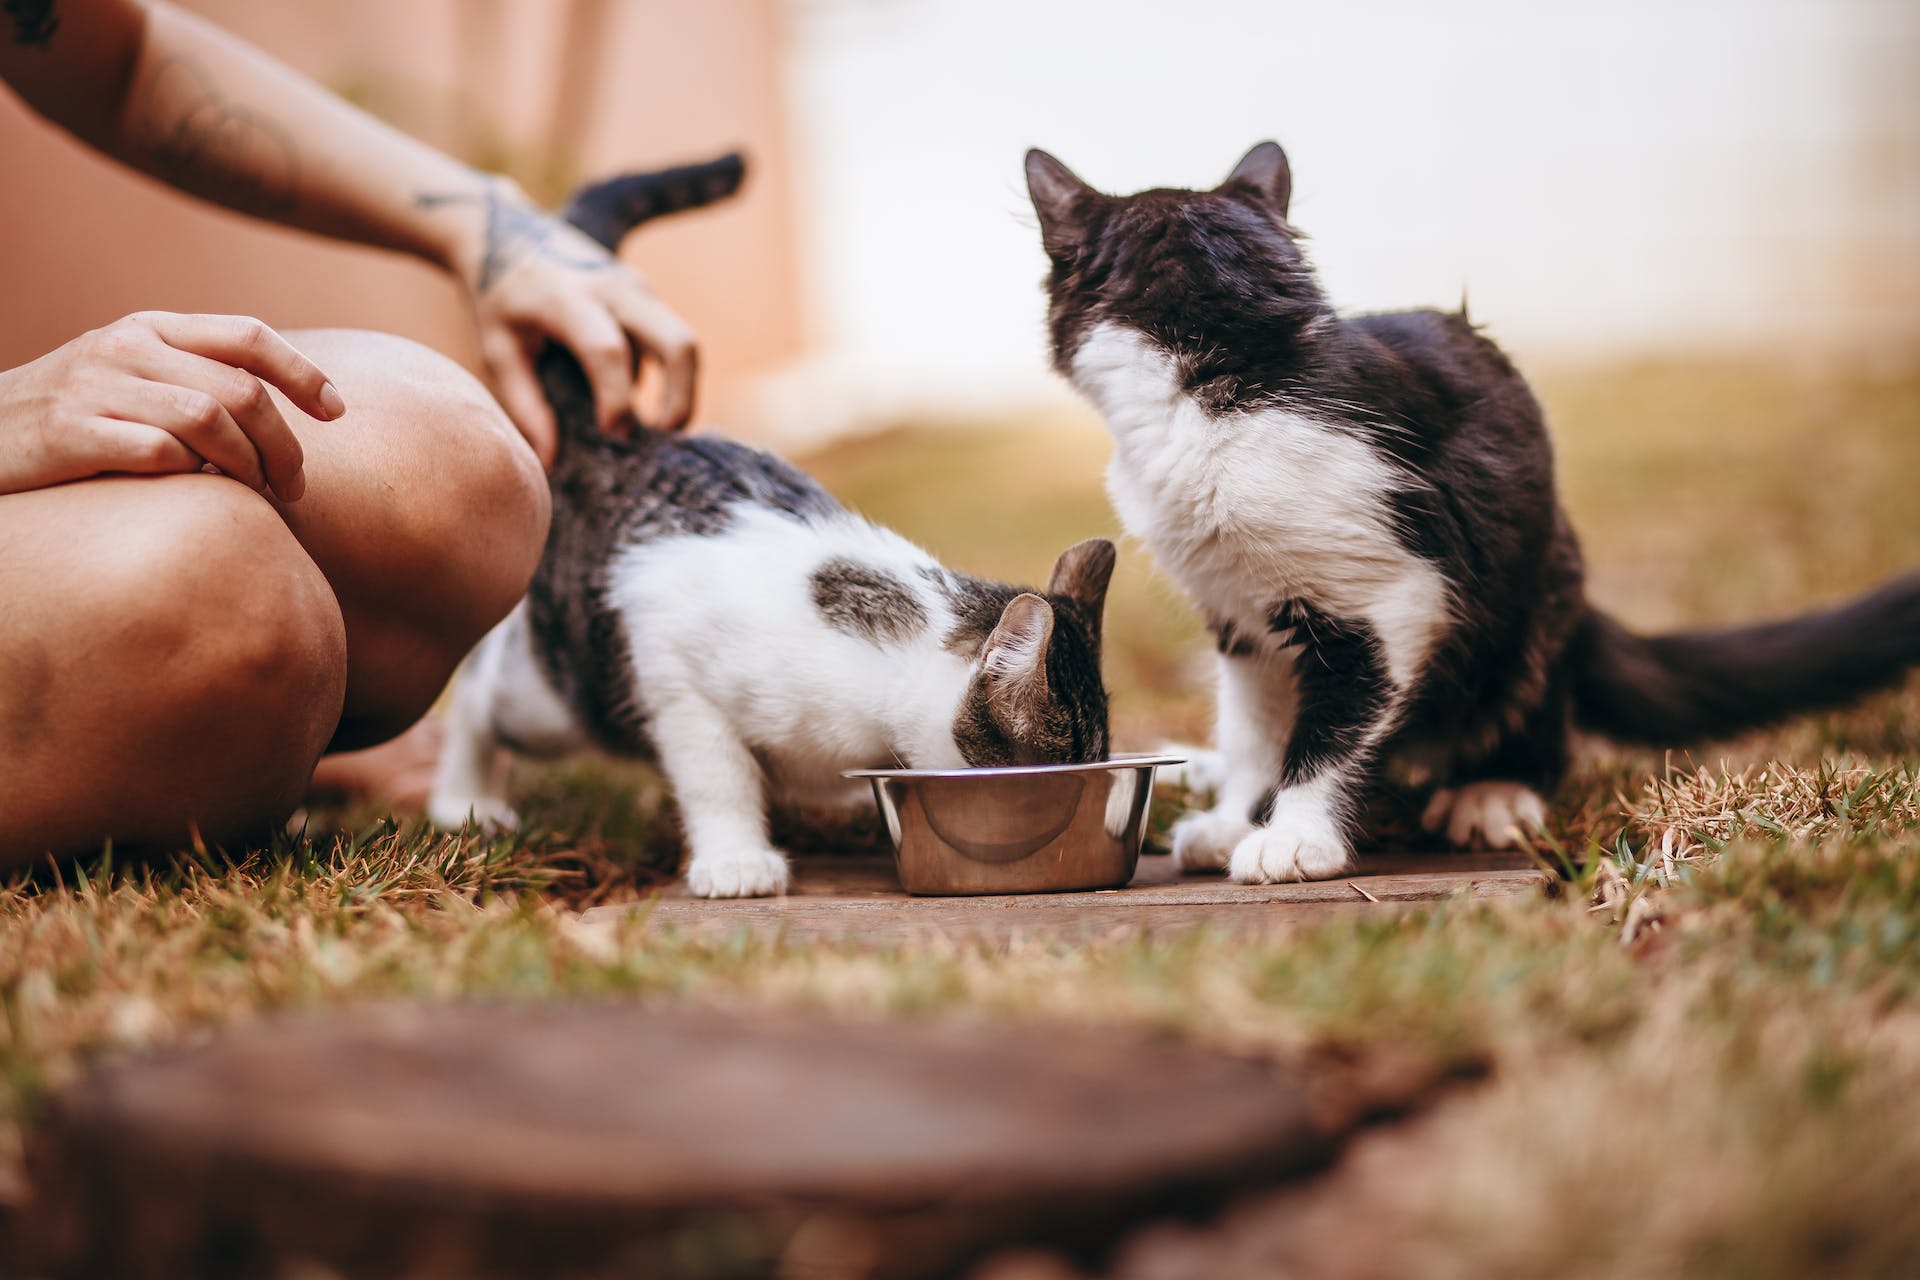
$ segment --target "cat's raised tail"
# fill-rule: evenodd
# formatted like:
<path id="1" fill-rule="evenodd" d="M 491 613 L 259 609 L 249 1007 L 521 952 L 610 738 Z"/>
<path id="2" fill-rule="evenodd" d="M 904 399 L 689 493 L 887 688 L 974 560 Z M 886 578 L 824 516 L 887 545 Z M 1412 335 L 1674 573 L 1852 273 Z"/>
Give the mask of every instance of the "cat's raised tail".
<path id="1" fill-rule="evenodd" d="M 745 160 L 739 152 L 731 152 L 712 160 L 667 169 L 622 175 L 577 188 L 559 215 L 613 253 L 627 234 L 641 224 L 658 217 L 711 204 L 735 193 L 745 177 Z M 559 452 L 564 454 L 572 441 L 598 434 L 592 393 L 585 374 L 573 354 L 556 343 L 548 343 L 536 363 L 543 389 L 557 419 Z"/>
<path id="2" fill-rule="evenodd" d="M 664 215 L 712 204 L 737 192 L 745 176 L 745 160 L 739 152 L 731 152 L 708 161 L 666 169 L 624 175 L 589 184 L 573 193 L 560 215 L 610 251 L 615 251 L 626 234 L 642 223 Z"/>
<path id="3" fill-rule="evenodd" d="M 1569 657 L 1576 721 L 1585 728 L 1617 740 L 1656 745 L 1676 745 L 1729 735 L 1800 713 L 1835 706 L 1894 683 L 1920 662 L 1920 571 L 1902 577 L 1844 605 L 1794 619 L 1742 628 L 1640 636 L 1593 609 L 1573 639 Z"/>

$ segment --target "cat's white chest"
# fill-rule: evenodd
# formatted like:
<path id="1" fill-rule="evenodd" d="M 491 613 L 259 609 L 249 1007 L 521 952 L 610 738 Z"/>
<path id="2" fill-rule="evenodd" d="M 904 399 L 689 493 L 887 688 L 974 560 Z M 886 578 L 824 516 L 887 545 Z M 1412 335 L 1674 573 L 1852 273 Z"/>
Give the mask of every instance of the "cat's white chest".
<path id="1" fill-rule="evenodd" d="M 1084 341 L 1073 362 L 1074 380 L 1105 416 L 1116 445 L 1108 470 L 1108 488 L 1123 522 L 1212 619 L 1257 628 L 1276 604 L 1295 597 L 1372 624 L 1386 642 L 1395 677 L 1410 676 L 1424 659 L 1445 620 L 1447 589 L 1436 569 L 1404 547 L 1392 528 L 1392 497 L 1405 478 L 1356 433 L 1284 410 L 1270 408 L 1216 418 L 1183 392 L 1171 359 L 1133 331 L 1102 324 Z"/>

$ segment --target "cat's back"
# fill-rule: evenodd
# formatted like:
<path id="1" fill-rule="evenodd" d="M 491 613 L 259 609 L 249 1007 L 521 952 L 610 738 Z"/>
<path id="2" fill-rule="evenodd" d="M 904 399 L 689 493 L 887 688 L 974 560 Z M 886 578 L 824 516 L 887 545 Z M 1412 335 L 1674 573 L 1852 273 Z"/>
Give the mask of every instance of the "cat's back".
<path id="1" fill-rule="evenodd" d="M 717 435 L 686 435 L 643 430 L 628 438 L 602 436 L 570 442 L 551 476 L 555 529 L 572 531 L 584 541 L 606 549 L 656 537 L 719 532 L 742 505 L 780 512 L 799 520 L 830 518 L 845 511 L 812 477 L 775 455 Z"/>
<path id="2" fill-rule="evenodd" d="M 1541 462 L 1547 459 L 1543 414 L 1528 385 L 1502 349 L 1474 325 L 1464 312 L 1417 309 L 1350 316 L 1344 323 L 1356 348 L 1355 369 L 1370 385 L 1382 409 L 1406 422 L 1417 423 L 1428 440 L 1442 440 L 1460 431 L 1496 437 L 1510 444 L 1537 441 Z"/>
<path id="3" fill-rule="evenodd" d="M 1383 356 L 1367 362 L 1376 372 L 1383 402 L 1410 429 L 1383 442 L 1417 484 L 1397 501 L 1398 526 L 1422 554 L 1476 584 L 1471 611 L 1487 620 L 1539 617 L 1555 632 L 1577 611 L 1582 574 L 1578 545 L 1559 505 L 1551 444 L 1542 410 L 1528 384 L 1499 346 L 1475 327 L 1463 312 L 1411 310 L 1355 316 L 1346 323 Z"/>
<path id="4" fill-rule="evenodd" d="M 1352 341 L 1357 362 L 1378 378 L 1382 364 L 1393 366 L 1399 377 L 1387 377 L 1385 390 L 1392 396 L 1423 395 L 1451 405 L 1469 404 L 1491 394 L 1525 390 L 1527 384 L 1502 349 L 1462 312 L 1423 308 L 1344 316 L 1342 325 Z"/>
<path id="5" fill-rule="evenodd" d="M 1341 327 L 1349 349 L 1344 364 L 1350 395 L 1363 396 L 1386 426 L 1375 442 L 1421 488 L 1437 497 L 1403 505 L 1402 524 L 1447 542 L 1462 537 L 1467 543 L 1544 541 L 1549 535 L 1557 506 L 1552 449 L 1542 409 L 1525 380 L 1499 346 L 1474 326 L 1464 313 L 1426 309 L 1367 314 L 1345 318 Z M 1447 532 L 1419 513 L 1422 507 L 1449 514 L 1440 523 L 1459 526 Z M 1455 554 L 1438 546 L 1428 544 L 1428 554 Z"/>
<path id="6" fill-rule="evenodd" d="M 551 683 L 596 741 L 609 749 L 643 753 L 647 744 L 636 695 L 634 638 L 624 603 L 640 565 L 698 561 L 708 574 L 688 599 L 652 601 L 650 610 L 663 624 L 688 615 L 695 607 L 749 600 L 770 569 L 763 549 L 815 529 L 848 523 L 854 518 L 810 476 L 770 453 L 715 435 L 685 435 L 643 430 L 628 438 L 588 434 L 568 440 L 550 476 L 553 509 L 547 547 L 528 592 L 527 609 L 533 653 Z M 757 546 L 736 546 L 745 530 Z"/>

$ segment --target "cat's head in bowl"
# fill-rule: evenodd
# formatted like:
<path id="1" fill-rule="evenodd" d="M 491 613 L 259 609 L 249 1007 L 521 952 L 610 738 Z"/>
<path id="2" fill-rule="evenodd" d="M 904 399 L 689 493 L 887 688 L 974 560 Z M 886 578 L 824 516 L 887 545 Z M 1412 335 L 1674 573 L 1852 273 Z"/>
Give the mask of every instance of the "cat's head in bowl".
<path id="1" fill-rule="evenodd" d="M 955 601 L 957 622 L 949 647 L 973 653 L 973 672 L 952 725 L 955 744 L 970 767 L 1098 762 L 1108 757 L 1108 697 L 1101 677 L 1101 632 L 1104 601 L 1116 556 L 1112 542 L 1094 538 L 1069 548 L 1057 561 L 1044 594 L 976 586 Z"/>
<path id="2" fill-rule="evenodd" d="M 1324 311 L 1326 305 L 1287 218 L 1292 181 L 1287 157 L 1275 142 L 1263 142 L 1250 150 L 1220 185 L 1210 190 L 1153 189 L 1122 196 L 1107 195 L 1089 186 L 1058 160 L 1041 150 L 1028 151 L 1025 173 L 1051 267 L 1048 282 L 1053 359 L 1061 373 L 1079 383 L 1075 362 L 1091 338 L 1123 334 L 1127 343 L 1143 339 L 1177 359 L 1189 391 L 1204 395 L 1208 379 L 1234 376 L 1235 353 L 1258 352 L 1291 342 Z"/>

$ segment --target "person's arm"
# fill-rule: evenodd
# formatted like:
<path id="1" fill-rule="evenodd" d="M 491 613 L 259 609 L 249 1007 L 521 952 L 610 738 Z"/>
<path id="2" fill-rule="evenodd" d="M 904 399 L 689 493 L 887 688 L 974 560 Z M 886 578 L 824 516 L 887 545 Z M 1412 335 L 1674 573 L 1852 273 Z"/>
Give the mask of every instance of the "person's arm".
<path id="1" fill-rule="evenodd" d="M 328 235 L 410 252 L 453 271 L 472 291 L 484 357 L 505 405 L 544 459 L 551 459 L 554 425 L 533 370 L 532 358 L 542 340 L 558 339 L 579 357 L 591 378 L 601 421 L 610 424 L 630 409 L 634 386 L 627 337 L 660 363 L 664 376 L 660 426 L 681 427 L 691 414 L 696 352 L 688 329 L 640 281 L 590 240 L 536 208 L 512 182 L 475 171 L 365 114 L 250 46 L 189 13 L 139 0 L 14 0 L 0 19 L 0 74 L 36 109 L 99 149 L 184 190 L 232 208 Z"/>

